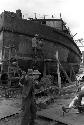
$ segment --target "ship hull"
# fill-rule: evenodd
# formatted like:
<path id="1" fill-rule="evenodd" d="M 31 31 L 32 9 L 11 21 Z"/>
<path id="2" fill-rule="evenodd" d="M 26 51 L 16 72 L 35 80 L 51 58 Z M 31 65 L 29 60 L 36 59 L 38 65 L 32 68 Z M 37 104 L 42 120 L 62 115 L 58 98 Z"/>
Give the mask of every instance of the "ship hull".
<path id="1" fill-rule="evenodd" d="M 8 57 L 9 59 L 9 52 L 7 52 L 8 50 L 2 48 L 4 47 L 2 46 L 15 46 L 16 51 L 15 55 L 17 52 L 17 58 L 19 66 L 20 67 L 24 70 L 28 71 L 26 70 L 29 68 L 38 68 L 43 75 L 44 72 L 46 67 L 46 73 L 49 74 L 56 73 L 57 71 L 57 66 L 56 53 L 58 50 L 58 56 L 60 63 L 63 67 L 66 72 L 70 75 L 71 67 L 74 69 L 74 73 L 77 73 L 79 69 L 79 65 L 81 61 L 81 53 L 78 47 L 70 36 L 60 31 L 55 29 L 48 26 L 42 25 L 38 23 L 32 21 L 24 20 L 16 18 L 15 16 L 13 19 L 9 13 L 10 12 L 4 12 L 4 14 L 2 18 L 0 18 L 0 32 L 1 30 L 0 39 L 1 49 L 2 53 L 2 57 L 4 57 L 5 61 Z M 32 45 L 32 38 L 34 38 L 35 34 L 39 34 L 40 41 L 42 38 L 42 45 L 40 49 L 38 47 L 36 51 L 37 55 L 35 57 L 34 53 L 35 55 Z M 7 70 L 8 65 L 6 62 L 4 62 L 3 69 Z M 11 51 L 11 58 L 14 54 L 13 51 Z M 5 51 L 5 53 L 4 54 L 4 49 Z M 4 20 L 1 19 L 3 19 L 4 16 Z M 3 23 L 1 22 L 3 21 Z"/>

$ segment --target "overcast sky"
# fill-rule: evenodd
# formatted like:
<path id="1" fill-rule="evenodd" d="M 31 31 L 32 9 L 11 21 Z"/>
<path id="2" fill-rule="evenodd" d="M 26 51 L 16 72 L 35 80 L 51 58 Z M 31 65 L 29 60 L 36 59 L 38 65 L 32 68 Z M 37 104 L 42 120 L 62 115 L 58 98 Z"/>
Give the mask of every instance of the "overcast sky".
<path id="1" fill-rule="evenodd" d="M 83 38 L 84 40 L 84 13 L 83 15 L 84 9 L 84 0 L 0 0 L 0 12 L 1 14 L 4 10 L 9 11 L 14 11 L 14 13 L 17 9 L 21 9 L 23 14 L 25 18 L 32 17 L 34 17 L 34 13 L 37 13 L 37 17 L 43 18 L 42 17 L 44 16 L 42 15 L 47 15 L 46 18 L 51 18 L 52 15 L 54 15 L 54 18 L 60 18 L 60 14 L 61 12 L 62 19 L 66 22 L 68 27 L 70 28 L 72 35 L 76 34 L 77 32 L 77 34 L 74 38 L 75 40 Z M 80 49 L 84 51 L 84 47 L 80 48 Z M 78 45 L 81 45 L 79 42 Z"/>

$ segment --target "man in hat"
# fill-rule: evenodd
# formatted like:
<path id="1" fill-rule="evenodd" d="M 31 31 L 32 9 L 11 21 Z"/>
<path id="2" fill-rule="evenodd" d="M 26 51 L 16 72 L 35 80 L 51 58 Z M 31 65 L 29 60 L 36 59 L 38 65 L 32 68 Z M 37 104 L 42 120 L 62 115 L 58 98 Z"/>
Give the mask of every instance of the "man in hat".
<path id="1" fill-rule="evenodd" d="M 31 125 L 34 125 L 35 113 L 34 109 L 35 111 L 34 101 L 34 90 L 33 83 L 34 85 L 33 76 L 33 70 L 32 69 L 28 69 L 28 71 L 26 75 L 25 76 L 23 88 L 22 95 L 22 104 L 23 108 L 22 106 L 23 112 L 23 117 L 21 123 L 21 125 L 29 125 L 27 124 Z"/>

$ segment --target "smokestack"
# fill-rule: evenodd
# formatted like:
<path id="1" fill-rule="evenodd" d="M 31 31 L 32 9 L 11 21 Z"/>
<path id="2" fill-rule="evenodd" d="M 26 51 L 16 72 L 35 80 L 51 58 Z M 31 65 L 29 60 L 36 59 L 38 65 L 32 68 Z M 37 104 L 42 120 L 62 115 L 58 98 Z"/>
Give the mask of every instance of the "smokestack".
<path id="1" fill-rule="evenodd" d="M 19 9 L 17 10 L 16 11 L 17 17 L 20 19 L 22 19 L 22 14 L 20 9 Z"/>

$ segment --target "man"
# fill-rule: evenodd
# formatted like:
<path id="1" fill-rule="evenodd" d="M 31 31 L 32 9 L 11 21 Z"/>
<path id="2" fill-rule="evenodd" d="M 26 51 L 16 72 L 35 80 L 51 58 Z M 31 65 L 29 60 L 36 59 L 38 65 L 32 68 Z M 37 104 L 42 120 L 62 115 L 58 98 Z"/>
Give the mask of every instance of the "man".
<path id="1" fill-rule="evenodd" d="M 36 110 L 35 111 L 34 97 L 34 90 L 33 83 L 34 85 L 33 76 L 33 70 L 32 69 L 28 69 L 28 71 L 26 75 L 24 76 L 26 77 L 22 77 L 24 78 L 20 80 L 21 84 L 23 84 L 22 98 L 22 102 L 23 116 L 21 123 L 21 125 L 34 125 L 35 114 Z"/>

